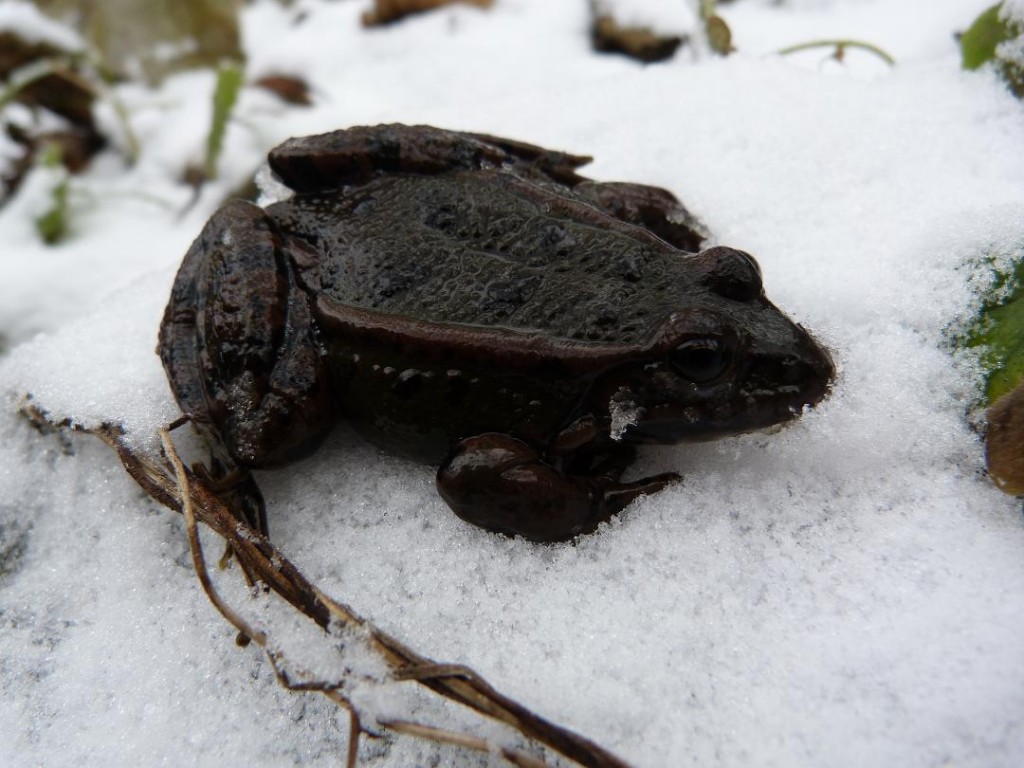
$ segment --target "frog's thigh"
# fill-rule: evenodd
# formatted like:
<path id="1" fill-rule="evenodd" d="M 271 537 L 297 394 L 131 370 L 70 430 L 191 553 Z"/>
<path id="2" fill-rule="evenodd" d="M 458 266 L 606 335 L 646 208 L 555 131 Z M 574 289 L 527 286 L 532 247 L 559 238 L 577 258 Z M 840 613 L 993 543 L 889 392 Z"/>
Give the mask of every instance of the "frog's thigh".
<path id="1" fill-rule="evenodd" d="M 295 275 L 287 269 L 286 276 L 285 320 L 276 351 L 276 358 L 268 376 L 257 407 L 250 420 L 255 431 L 254 438 L 259 447 L 259 464 L 265 466 L 279 465 L 308 455 L 318 446 L 337 421 L 337 402 L 322 351 L 315 340 L 316 329 L 309 296 L 296 285 Z"/>
<path id="2" fill-rule="evenodd" d="M 199 425 L 213 424 L 213 441 L 221 441 L 232 460 L 243 467 L 278 465 L 307 453 L 325 432 L 333 417 L 325 366 L 313 338 L 313 320 L 307 295 L 297 286 L 282 238 L 271 219 L 257 206 L 234 200 L 212 219 L 203 234 L 204 254 L 196 285 L 200 309 L 194 341 L 205 401 L 201 414 L 193 414 Z"/>
<path id="3" fill-rule="evenodd" d="M 662 188 L 623 182 L 597 182 L 589 181 L 577 185 L 572 189 L 607 214 L 623 221 L 640 226 L 680 249 L 691 252 L 700 251 L 709 235 L 705 226 L 697 217 L 690 213 L 672 193 Z"/>
<path id="4" fill-rule="evenodd" d="M 439 470 L 437 480 L 439 492 L 452 509 L 463 519 L 488 530 L 524 537 L 536 541 L 560 541 L 591 531 L 642 494 L 656 492 L 674 479 L 675 475 L 664 475 L 632 483 L 613 482 L 606 477 L 566 475 L 544 461 L 536 450 L 522 441 L 501 433 L 488 433 L 461 441 Z"/>

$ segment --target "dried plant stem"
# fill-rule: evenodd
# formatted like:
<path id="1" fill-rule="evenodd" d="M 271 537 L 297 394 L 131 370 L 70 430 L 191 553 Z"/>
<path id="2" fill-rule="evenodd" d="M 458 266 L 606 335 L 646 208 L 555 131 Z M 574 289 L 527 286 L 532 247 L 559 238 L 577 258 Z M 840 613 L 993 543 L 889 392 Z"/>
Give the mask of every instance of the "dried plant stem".
<path id="1" fill-rule="evenodd" d="M 438 663 L 419 654 L 355 613 L 350 607 L 333 599 L 307 580 L 290 561 L 273 546 L 267 538 L 236 517 L 203 479 L 184 466 L 175 450 L 167 428 L 160 433 L 169 464 L 134 451 L 123 439 L 123 430 L 115 424 L 85 430 L 67 421 L 55 422 L 27 401 L 21 410 L 33 423 L 46 428 L 70 429 L 94 435 L 114 449 L 129 475 L 155 500 L 184 516 L 196 574 L 210 601 L 235 628 L 265 650 L 279 682 L 289 690 L 318 691 L 349 711 L 351 718 L 347 766 L 354 768 L 359 734 L 370 733 L 362 724 L 357 709 L 339 691 L 344 681 L 292 682 L 276 654 L 266 647 L 266 634 L 253 628 L 219 596 L 210 578 L 198 533 L 200 522 L 227 541 L 243 571 L 253 575 L 264 585 L 326 630 L 332 624 L 358 630 L 369 638 L 371 647 L 385 661 L 394 680 L 409 680 L 511 727 L 537 744 L 542 744 L 587 768 L 629 768 L 627 763 L 588 739 L 543 718 L 498 691 L 467 666 Z M 490 743 L 478 738 L 397 719 L 380 724 L 395 731 L 500 755 L 515 765 L 538 768 L 547 764 L 524 751 Z"/>
<path id="2" fill-rule="evenodd" d="M 438 742 L 452 744 L 466 748 L 486 752 L 493 751 L 492 747 L 483 739 L 456 732 L 436 728 L 403 720 L 380 720 L 380 724 L 388 729 L 405 734 Z M 513 764 L 522 768 L 547 768 L 549 764 L 520 750 L 507 747 L 501 747 L 497 750 L 503 757 Z"/>
<path id="3" fill-rule="evenodd" d="M 787 55 L 806 50 L 824 47 L 834 48 L 838 51 L 842 51 L 848 48 L 855 48 L 867 51 L 875 55 L 891 66 L 896 66 L 896 60 L 892 55 L 879 47 L 866 42 L 848 39 L 826 39 L 806 42 L 786 47 L 778 51 L 778 55 Z"/>
<path id="4" fill-rule="evenodd" d="M 169 432 L 167 428 L 160 430 L 161 441 L 174 470 L 178 486 L 181 491 L 182 511 L 185 521 L 195 571 L 206 596 L 222 615 L 239 631 L 258 644 L 261 648 L 266 646 L 266 638 L 264 633 L 254 629 L 223 600 L 212 584 L 207 567 L 199 535 L 190 486 L 184 466 L 173 445 Z"/>

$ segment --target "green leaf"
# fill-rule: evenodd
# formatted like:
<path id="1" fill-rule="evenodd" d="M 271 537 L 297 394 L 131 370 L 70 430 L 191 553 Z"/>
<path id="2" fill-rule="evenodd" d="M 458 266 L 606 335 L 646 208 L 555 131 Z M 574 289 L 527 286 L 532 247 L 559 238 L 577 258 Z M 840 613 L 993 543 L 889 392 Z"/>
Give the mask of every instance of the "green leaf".
<path id="1" fill-rule="evenodd" d="M 974 70 L 993 59 L 999 44 L 1016 36 L 1016 32 L 1010 23 L 1001 17 L 1002 3 L 1001 2 L 984 11 L 961 37 L 962 65 L 964 69 Z"/>
<path id="2" fill-rule="evenodd" d="M 221 64 L 218 70 L 216 85 L 213 97 L 213 110 L 211 126 L 208 136 L 204 168 L 207 179 L 214 179 L 217 175 L 217 168 L 227 124 L 237 99 L 238 93 L 243 81 L 243 69 L 237 62 L 227 62 Z"/>
<path id="3" fill-rule="evenodd" d="M 1012 495 L 1024 494 L 1024 240 L 1009 255 L 1009 265 L 999 268 L 988 298 L 972 324 L 954 339 L 954 345 L 977 350 L 986 381 L 984 403 L 986 407 L 985 454 L 989 477 L 1003 491 Z M 997 257 L 989 255 L 988 259 L 995 263 Z"/>
<path id="4" fill-rule="evenodd" d="M 62 168 L 61 148 L 56 144 L 50 144 L 42 150 L 39 162 L 43 167 L 55 170 L 59 173 L 57 182 L 51 190 L 51 203 L 47 210 L 35 219 L 36 229 L 43 241 L 49 245 L 53 245 L 64 239 L 67 235 L 69 230 L 68 221 L 68 173 Z"/>
<path id="5" fill-rule="evenodd" d="M 999 274 L 994 291 L 996 297 L 987 301 L 967 335 L 965 347 L 981 349 L 980 361 L 986 376 L 985 402 L 989 406 L 1024 380 L 1024 252 L 1012 268 Z"/>

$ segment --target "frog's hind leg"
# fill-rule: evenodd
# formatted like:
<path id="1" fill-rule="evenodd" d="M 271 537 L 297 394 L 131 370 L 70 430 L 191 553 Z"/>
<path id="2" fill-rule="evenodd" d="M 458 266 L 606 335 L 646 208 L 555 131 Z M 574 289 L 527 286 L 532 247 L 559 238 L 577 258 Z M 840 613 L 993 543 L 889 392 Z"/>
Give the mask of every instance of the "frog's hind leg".
<path id="1" fill-rule="evenodd" d="M 603 212 L 615 218 L 644 228 L 674 246 L 688 252 L 699 252 L 709 237 L 709 232 L 703 223 L 685 208 L 671 192 L 662 188 L 623 182 L 602 182 L 586 181 L 573 187 L 574 191 Z"/>
<path id="2" fill-rule="evenodd" d="M 182 263 L 161 328 L 159 351 L 177 400 L 215 453 L 228 467 L 254 468 L 284 464 L 311 451 L 335 421 L 326 365 L 316 342 L 314 323 L 308 297 L 295 282 L 287 244 L 261 208 L 239 200 L 228 203 L 212 217 Z"/>
<path id="3" fill-rule="evenodd" d="M 584 475 L 569 474 L 543 459 L 531 446 L 506 434 L 488 433 L 461 441 L 439 470 L 437 480 L 439 493 L 460 518 L 489 530 L 510 535 L 520 535 L 534 541 L 562 541 L 591 531 L 617 513 L 639 496 L 656 492 L 678 477 L 673 474 L 660 475 L 629 483 L 617 482 L 617 471 Z"/>

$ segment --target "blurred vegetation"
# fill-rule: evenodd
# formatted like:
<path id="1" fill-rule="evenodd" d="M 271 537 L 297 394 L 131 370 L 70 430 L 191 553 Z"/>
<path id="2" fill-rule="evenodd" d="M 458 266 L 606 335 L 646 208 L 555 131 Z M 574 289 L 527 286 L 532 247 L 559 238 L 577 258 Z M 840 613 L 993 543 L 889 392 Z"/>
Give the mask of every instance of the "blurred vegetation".
<path id="1" fill-rule="evenodd" d="M 48 245 L 60 242 L 69 233 L 69 174 L 85 169 L 94 154 L 107 146 L 112 137 L 101 133 L 92 114 L 97 99 L 107 101 L 120 125 L 120 140 L 113 142 L 131 165 L 139 152 L 128 114 L 116 95 L 115 83 L 127 80 L 156 85 L 171 73 L 194 68 L 218 68 L 212 123 L 205 153 L 204 178 L 215 178 L 226 127 L 243 80 L 244 55 L 241 49 L 237 0 L 102 0 L 34 0 L 36 9 L 78 32 L 83 43 L 77 48 L 62 48 L 57 43 L 21 38 L 16 31 L 0 29 L 0 128 L 22 151 L 0 168 L 0 204 L 16 192 L 26 174 L 36 167 L 48 169 L 54 181 L 49 208 L 34 221 L 39 235 Z M 281 79 L 294 90 L 297 86 L 283 77 L 263 86 L 273 90 Z M 28 109 L 4 109 L 16 103 Z"/>
<path id="2" fill-rule="evenodd" d="M 70 23 L 97 53 L 104 76 L 113 79 L 142 79 L 155 85 L 168 75 L 189 68 L 217 66 L 224 59 L 242 61 L 244 57 L 241 49 L 238 19 L 238 2 L 233 0 L 115 0 L 36 0 L 36 5 L 53 18 Z"/>
<path id="3" fill-rule="evenodd" d="M 216 179 L 218 163 L 223 144 L 223 139 L 227 125 L 243 82 L 243 70 L 238 64 L 226 62 L 219 66 L 213 100 L 211 126 L 208 136 L 204 167 L 206 179 Z"/>
<path id="4" fill-rule="evenodd" d="M 1004 492 L 1014 495 L 1024 494 L 1024 246 L 1008 266 L 998 271 L 994 285 L 965 341 L 965 347 L 977 349 L 985 378 L 984 400 L 987 407 L 986 444 L 986 465 L 991 479 Z M 963 69 L 974 70 L 989 64 L 1016 97 L 1024 99 L 1024 19 L 1014 18 L 1002 2 L 987 8 L 960 37 Z"/>
<path id="5" fill-rule="evenodd" d="M 50 189 L 50 204 L 46 211 L 37 217 L 35 221 L 36 228 L 43 241 L 51 245 L 58 243 L 67 235 L 69 229 L 68 220 L 68 181 L 69 175 L 62 163 L 62 151 L 59 144 L 54 143 L 46 146 L 40 154 L 39 161 L 40 165 L 53 171 L 54 180 Z"/>
<path id="6" fill-rule="evenodd" d="M 64 166 L 73 171 L 85 167 L 92 155 L 107 143 L 94 122 L 92 109 L 97 91 L 82 65 L 82 52 L 65 50 L 51 43 L 23 40 L 12 32 L 0 30 L 0 111 L 0 125 L 8 140 L 22 149 L 20 155 L 8 160 L 4 168 L 0 168 L 0 202 L 15 192 L 46 146 L 58 145 Z M 16 103 L 28 109 L 13 113 L 7 108 Z M 51 115 L 57 119 L 32 119 L 41 112 Z"/>
<path id="7" fill-rule="evenodd" d="M 981 309 L 964 336 L 959 341 L 959 345 L 976 351 L 985 378 L 984 401 L 986 408 L 986 463 L 990 477 L 1001 490 L 1014 495 L 1024 494 L 1024 242 L 1016 254 L 1012 254 L 1006 265 L 997 269 L 995 280 Z"/>
<path id="8" fill-rule="evenodd" d="M 1024 98 L 1024 19 L 1014 18 L 1002 1 L 985 10 L 961 36 L 962 66 L 971 71 L 990 63 L 996 72 L 1018 98 Z"/>
<path id="9" fill-rule="evenodd" d="M 714 52 L 724 56 L 735 51 L 732 41 L 732 33 L 730 27 L 717 13 L 718 0 L 699 0 L 699 13 L 709 47 Z"/>
<path id="10" fill-rule="evenodd" d="M 984 396 L 986 405 L 990 405 L 1016 387 L 1024 378 L 1024 251 L 1010 268 L 996 273 L 996 279 L 987 299 L 964 340 L 964 347 L 978 349 L 985 378 Z"/>

